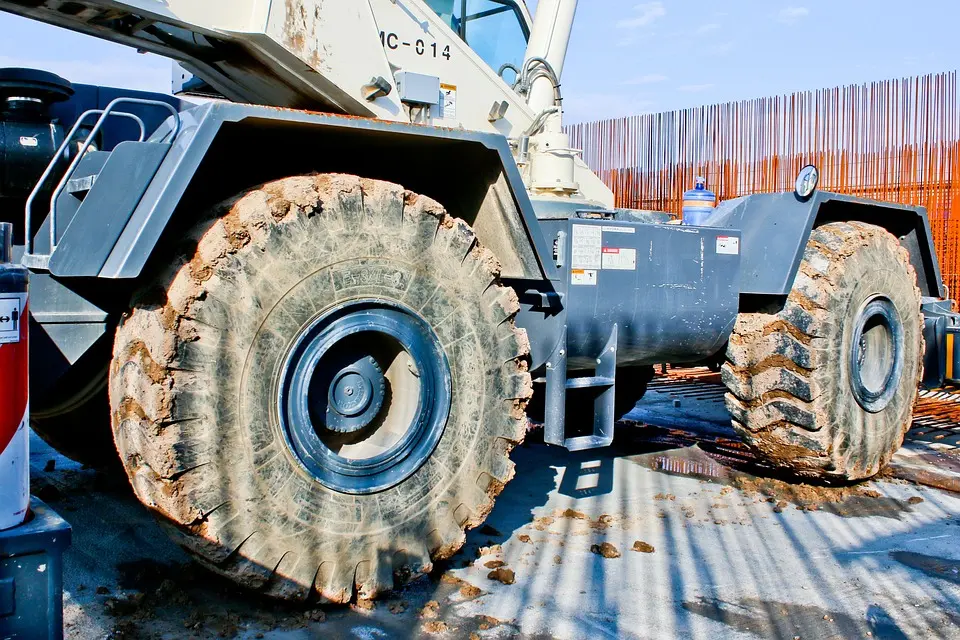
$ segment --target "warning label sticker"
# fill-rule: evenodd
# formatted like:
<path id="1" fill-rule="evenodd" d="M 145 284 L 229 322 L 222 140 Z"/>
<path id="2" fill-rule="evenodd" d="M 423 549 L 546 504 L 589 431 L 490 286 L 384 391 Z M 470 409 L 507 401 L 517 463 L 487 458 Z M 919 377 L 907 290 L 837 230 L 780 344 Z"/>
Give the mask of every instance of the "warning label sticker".
<path id="1" fill-rule="evenodd" d="M 457 117 L 457 86 L 448 84 L 440 84 L 441 94 L 440 118 L 444 120 L 455 120 Z"/>
<path id="2" fill-rule="evenodd" d="M 631 248 L 602 248 L 602 269 L 609 270 L 635 270 L 637 265 L 636 250 Z"/>
<path id="3" fill-rule="evenodd" d="M 19 295 L 15 297 L 0 297 L 0 344 L 16 343 L 20 342 L 21 324 L 24 320 L 22 317 L 23 303 L 22 297 Z"/>
<path id="4" fill-rule="evenodd" d="M 598 226 L 578 225 L 573 225 L 572 236 L 572 246 L 571 269 L 602 269 L 601 253 L 602 245 L 602 227 Z"/>
<path id="5" fill-rule="evenodd" d="M 597 271 L 595 270 L 571 269 L 571 284 L 574 285 L 597 286 Z"/>
<path id="6" fill-rule="evenodd" d="M 717 236 L 716 252 L 717 254 L 726 255 L 739 255 L 740 251 L 739 250 L 740 239 L 736 237 L 724 236 Z"/>

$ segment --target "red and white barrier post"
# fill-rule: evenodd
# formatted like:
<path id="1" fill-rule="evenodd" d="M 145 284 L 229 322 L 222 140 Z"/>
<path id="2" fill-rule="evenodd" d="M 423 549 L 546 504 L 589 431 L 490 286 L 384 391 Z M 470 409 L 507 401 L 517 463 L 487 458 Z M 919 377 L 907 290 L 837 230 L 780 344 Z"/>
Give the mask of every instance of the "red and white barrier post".
<path id="1" fill-rule="evenodd" d="M 20 265 L 12 263 L 12 246 L 13 226 L 8 223 L 0 223 L 0 530 L 8 529 L 22 524 L 27 516 L 29 501 L 29 468 L 28 337 L 28 290 L 29 272 Z"/>

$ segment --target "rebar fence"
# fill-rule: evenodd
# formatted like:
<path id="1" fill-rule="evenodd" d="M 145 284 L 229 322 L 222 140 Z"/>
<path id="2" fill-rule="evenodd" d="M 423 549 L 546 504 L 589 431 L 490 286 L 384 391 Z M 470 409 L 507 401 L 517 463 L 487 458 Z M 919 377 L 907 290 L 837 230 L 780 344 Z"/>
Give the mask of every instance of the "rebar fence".
<path id="1" fill-rule="evenodd" d="M 821 170 L 821 189 L 887 201 L 925 206 L 928 212 L 945 282 L 952 292 L 960 291 L 960 192 L 960 143 L 958 122 L 956 72 L 935 74 L 813 91 L 575 125 L 568 128 L 574 148 L 583 149 L 584 159 L 616 194 L 618 206 L 680 213 L 683 192 L 692 187 L 696 176 L 703 176 L 720 200 L 756 193 L 792 190 L 797 173 L 805 164 L 814 164 Z"/>

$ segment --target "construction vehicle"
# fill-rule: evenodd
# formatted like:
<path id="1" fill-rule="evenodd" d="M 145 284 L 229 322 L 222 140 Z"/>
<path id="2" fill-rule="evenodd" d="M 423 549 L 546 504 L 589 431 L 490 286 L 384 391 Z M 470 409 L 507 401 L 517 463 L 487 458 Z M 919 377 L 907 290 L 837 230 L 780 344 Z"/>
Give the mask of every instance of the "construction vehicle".
<path id="1" fill-rule="evenodd" d="M 516 0 L 0 0 L 0 9 L 169 57 L 184 67 L 179 87 L 217 96 L 207 101 L 71 84 L 51 74 L 10 69 L 0 73 L 0 89 L 6 97 L 2 219 L 17 223 L 19 260 L 32 270 L 33 425 L 39 434 L 67 454 L 93 462 L 117 451 L 138 497 L 201 563 L 241 584 L 278 597 L 339 602 L 376 597 L 455 553 L 515 472 L 508 454 L 525 437 L 527 408 L 543 422 L 545 442 L 572 450 L 608 446 L 617 420 L 642 395 L 654 363 L 707 363 L 721 356 L 734 427 L 765 461 L 803 477 L 847 481 L 873 476 L 888 462 L 909 427 L 918 385 L 953 378 L 952 338 L 957 322 L 940 276 L 925 210 L 817 191 L 815 168 L 805 169 L 794 193 L 758 195 L 721 203 L 699 226 L 673 224 L 666 213 L 617 209 L 610 190 L 587 168 L 563 131 L 560 81 L 577 0 L 539 0 L 535 18 Z M 111 417 L 112 428 L 98 430 L 96 416 Z"/>

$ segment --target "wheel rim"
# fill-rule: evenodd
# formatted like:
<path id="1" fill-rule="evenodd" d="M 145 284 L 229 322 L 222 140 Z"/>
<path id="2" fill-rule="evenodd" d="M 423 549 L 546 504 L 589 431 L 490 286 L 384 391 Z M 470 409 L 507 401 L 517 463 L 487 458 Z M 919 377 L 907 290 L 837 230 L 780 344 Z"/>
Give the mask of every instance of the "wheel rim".
<path id="1" fill-rule="evenodd" d="M 875 413 L 882 411 L 890 402 L 898 389 L 903 370 L 904 342 L 902 323 L 895 307 L 888 298 L 877 296 L 866 301 L 858 313 L 853 332 L 849 357 L 851 387 L 858 403 L 868 412 Z"/>
<path id="2" fill-rule="evenodd" d="M 407 479 L 430 457 L 441 437 L 450 411 L 451 379 L 449 363 L 435 333 L 423 319 L 404 306 L 379 300 L 357 300 L 334 308 L 302 329 L 284 361 L 277 392 L 280 423 L 288 447 L 303 468 L 322 485 L 343 493 L 362 494 L 382 491 Z"/>

